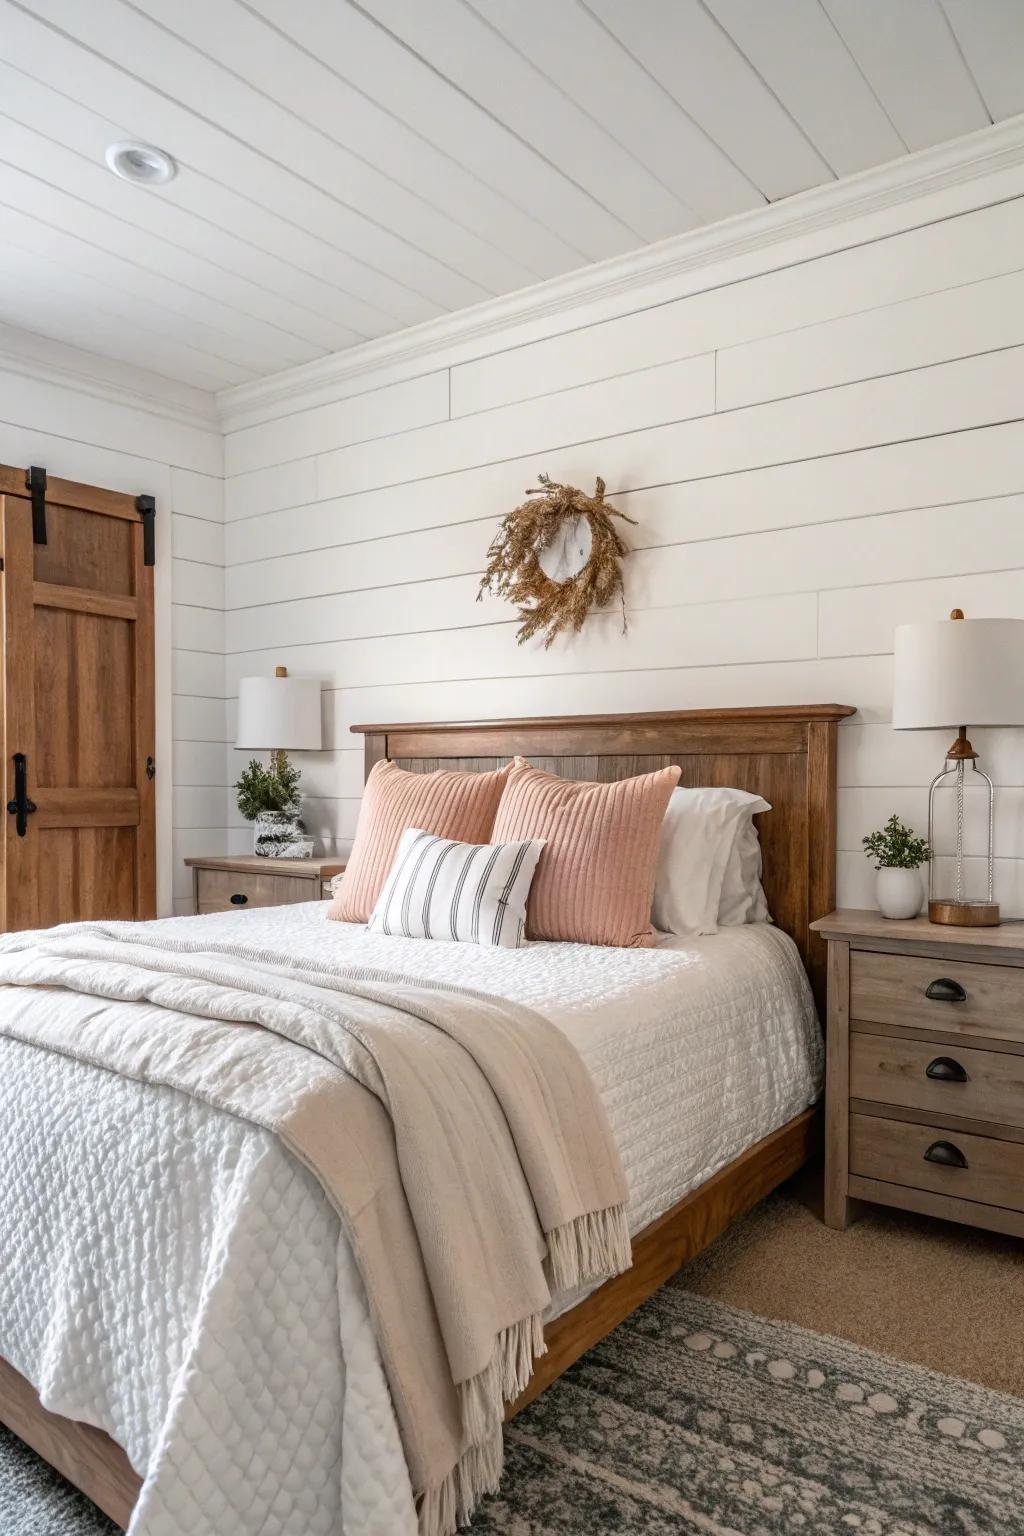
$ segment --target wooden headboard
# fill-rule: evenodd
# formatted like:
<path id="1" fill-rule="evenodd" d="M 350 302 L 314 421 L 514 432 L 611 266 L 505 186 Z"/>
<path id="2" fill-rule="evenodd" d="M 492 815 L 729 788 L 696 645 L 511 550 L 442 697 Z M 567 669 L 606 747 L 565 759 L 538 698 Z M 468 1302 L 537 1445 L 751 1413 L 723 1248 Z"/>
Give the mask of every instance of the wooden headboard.
<path id="1" fill-rule="evenodd" d="M 365 771 L 384 758 L 412 771 L 425 772 L 444 767 L 481 771 L 496 768 L 516 753 L 528 757 L 536 766 L 571 779 L 609 782 L 678 763 L 683 785 L 731 786 L 762 795 L 774 808 L 758 818 L 764 868 L 763 882 L 773 919 L 797 942 L 821 1007 L 824 1001 L 825 945 L 808 925 L 835 907 L 836 831 L 836 753 L 838 721 L 856 712 L 849 706 L 825 704 L 800 707 L 776 706 L 619 715 L 574 716 L 500 721 L 352 726 L 365 737 Z"/>

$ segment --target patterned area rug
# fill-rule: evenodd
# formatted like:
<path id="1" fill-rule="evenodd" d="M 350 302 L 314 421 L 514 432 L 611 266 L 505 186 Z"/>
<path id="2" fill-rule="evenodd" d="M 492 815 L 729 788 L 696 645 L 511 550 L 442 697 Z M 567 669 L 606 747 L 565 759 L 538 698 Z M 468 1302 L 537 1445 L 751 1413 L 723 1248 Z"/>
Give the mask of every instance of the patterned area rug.
<path id="1" fill-rule="evenodd" d="M 1024 1402 L 783 1323 L 770 1322 L 671 1286 L 657 1295 L 507 1427 L 506 1473 L 501 1494 L 487 1501 L 472 1524 L 473 1536 L 689 1536 L 996 1536 L 1024 1530 Z M 115 1528 L 12 1437 L 0 1429 L 0 1531 L 5 1536 L 113 1536 Z"/>

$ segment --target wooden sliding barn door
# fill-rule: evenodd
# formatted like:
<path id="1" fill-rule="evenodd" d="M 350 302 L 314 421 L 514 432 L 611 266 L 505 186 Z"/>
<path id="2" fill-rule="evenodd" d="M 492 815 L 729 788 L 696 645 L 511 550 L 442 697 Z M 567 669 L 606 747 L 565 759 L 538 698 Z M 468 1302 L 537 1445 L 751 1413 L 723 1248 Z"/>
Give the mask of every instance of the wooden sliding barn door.
<path id="1" fill-rule="evenodd" d="M 43 493 L 43 473 L 34 470 L 36 494 L 30 492 L 26 470 L 0 466 L 3 576 L 3 696 L 6 808 L 3 848 L 2 927 L 8 931 L 83 919 L 155 916 L 154 669 L 152 502 L 51 478 Z"/>

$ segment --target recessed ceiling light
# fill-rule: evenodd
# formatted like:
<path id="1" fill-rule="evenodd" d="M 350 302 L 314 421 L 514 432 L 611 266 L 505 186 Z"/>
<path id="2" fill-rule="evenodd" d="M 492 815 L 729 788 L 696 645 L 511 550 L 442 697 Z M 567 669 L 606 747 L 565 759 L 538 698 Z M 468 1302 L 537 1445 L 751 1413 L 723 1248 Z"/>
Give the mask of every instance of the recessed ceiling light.
<path id="1" fill-rule="evenodd" d="M 176 163 L 169 155 L 154 146 L 142 143 L 124 141 L 110 145 L 105 152 L 106 165 L 118 176 L 132 182 L 148 185 L 159 185 L 170 181 L 177 173 Z"/>

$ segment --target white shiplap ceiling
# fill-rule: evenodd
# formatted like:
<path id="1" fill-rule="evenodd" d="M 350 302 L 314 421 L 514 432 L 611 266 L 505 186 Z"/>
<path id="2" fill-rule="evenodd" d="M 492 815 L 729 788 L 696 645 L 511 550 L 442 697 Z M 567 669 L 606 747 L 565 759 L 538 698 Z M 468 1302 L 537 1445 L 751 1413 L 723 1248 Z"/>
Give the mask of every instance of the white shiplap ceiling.
<path id="1" fill-rule="evenodd" d="M 1024 0 L 350 0 L 0 0 L 0 320 L 210 390 L 252 380 L 954 138 L 1024 110 Z M 177 158 L 181 174 L 163 189 L 119 182 L 103 165 L 105 147 L 126 137 L 154 142 Z"/>

